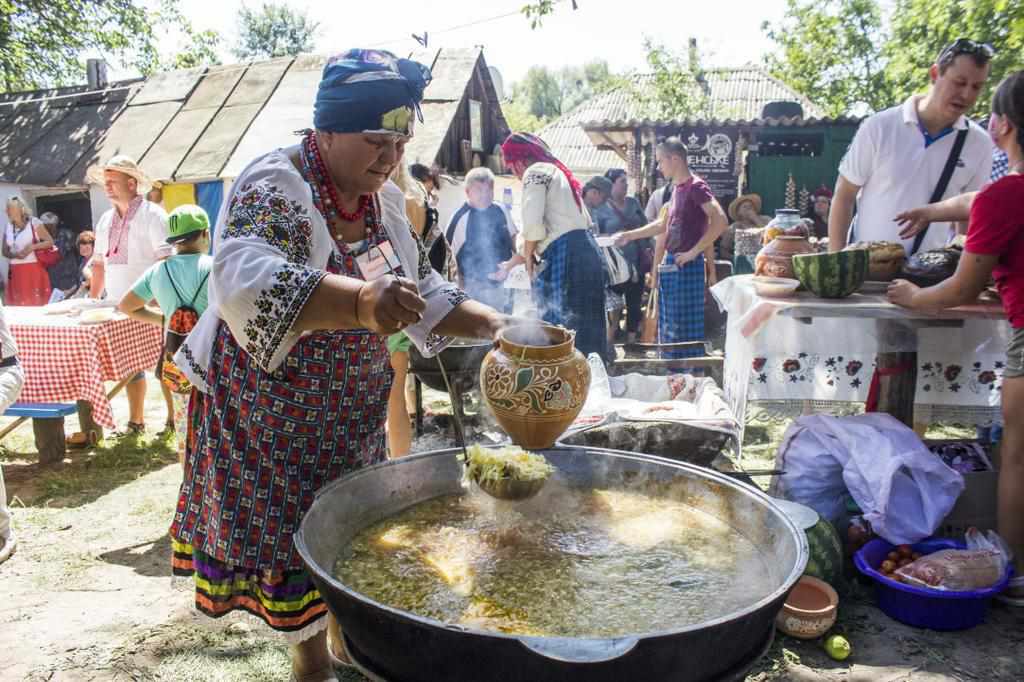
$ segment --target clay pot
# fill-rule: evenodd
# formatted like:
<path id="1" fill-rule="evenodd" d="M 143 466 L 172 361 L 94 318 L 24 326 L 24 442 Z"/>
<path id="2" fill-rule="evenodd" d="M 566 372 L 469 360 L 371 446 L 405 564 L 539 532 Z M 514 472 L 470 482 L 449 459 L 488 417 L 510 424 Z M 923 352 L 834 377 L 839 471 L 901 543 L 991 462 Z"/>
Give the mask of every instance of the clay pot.
<path id="1" fill-rule="evenodd" d="M 481 365 L 480 376 L 481 393 L 499 424 L 517 445 L 529 449 L 551 448 L 555 441 L 571 424 L 581 411 L 589 390 L 591 374 L 587 361 L 574 345 L 575 332 L 558 327 L 536 324 L 511 326 L 500 333 L 497 347 L 488 352 Z"/>
<path id="2" fill-rule="evenodd" d="M 755 259 L 755 274 L 772 277 L 796 279 L 792 264 L 792 255 L 815 253 L 815 249 L 806 237 L 794 236 L 779 236 L 761 249 Z"/>
<path id="3" fill-rule="evenodd" d="M 835 590 L 827 583 L 820 579 L 805 575 L 799 579 L 789 594 L 782 608 L 776 616 L 776 626 L 787 635 L 801 639 L 815 639 L 825 634 L 835 623 L 837 616 L 838 596 Z"/>

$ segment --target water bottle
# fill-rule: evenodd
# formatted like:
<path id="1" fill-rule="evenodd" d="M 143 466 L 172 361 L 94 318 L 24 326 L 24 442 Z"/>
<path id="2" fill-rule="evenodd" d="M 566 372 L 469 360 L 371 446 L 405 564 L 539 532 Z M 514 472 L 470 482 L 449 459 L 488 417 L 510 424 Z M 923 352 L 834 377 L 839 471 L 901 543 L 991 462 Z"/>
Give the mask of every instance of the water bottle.
<path id="1" fill-rule="evenodd" d="M 513 193 L 511 187 L 506 187 L 503 191 L 503 197 L 502 202 L 505 209 L 511 211 L 513 204 Z"/>

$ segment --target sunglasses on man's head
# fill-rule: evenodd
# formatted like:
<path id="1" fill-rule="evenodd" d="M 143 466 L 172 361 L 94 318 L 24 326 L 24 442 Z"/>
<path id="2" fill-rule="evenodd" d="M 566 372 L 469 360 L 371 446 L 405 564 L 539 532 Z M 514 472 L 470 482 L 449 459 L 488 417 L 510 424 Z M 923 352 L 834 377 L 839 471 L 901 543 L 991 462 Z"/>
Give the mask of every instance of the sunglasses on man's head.
<path id="1" fill-rule="evenodd" d="M 994 48 L 988 44 L 964 38 L 959 38 L 945 48 L 940 55 L 939 61 L 953 59 L 957 56 L 962 55 L 980 55 L 987 59 L 992 59 L 995 54 Z"/>
<path id="2" fill-rule="evenodd" d="M 82 245 L 93 245 L 94 243 L 94 241 L 83 241 L 79 242 L 80 247 Z"/>

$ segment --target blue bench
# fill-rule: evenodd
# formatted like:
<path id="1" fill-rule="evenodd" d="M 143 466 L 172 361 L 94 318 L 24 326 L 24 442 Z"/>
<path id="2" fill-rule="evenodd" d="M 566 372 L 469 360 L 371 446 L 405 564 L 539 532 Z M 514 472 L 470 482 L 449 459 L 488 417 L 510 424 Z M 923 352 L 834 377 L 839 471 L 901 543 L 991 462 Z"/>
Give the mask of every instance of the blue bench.
<path id="1" fill-rule="evenodd" d="M 15 402 L 4 412 L 4 416 L 28 418 L 34 418 L 49 419 L 62 418 L 74 414 L 78 408 L 75 404 L 53 403 L 31 403 Z"/>
<path id="2" fill-rule="evenodd" d="M 51 464 L 62 460 L 66 452 L 66 444 L 64 426 L 64 418 L 77 412 L 77 405 L 73 403 L 39 403 L 15 402 L 4 412 L 3 416 L 19 418 L 0 433 L 0 439 L 18 427 L 25 419 L 32 418 L 33 428 L 40 464 Z"/>

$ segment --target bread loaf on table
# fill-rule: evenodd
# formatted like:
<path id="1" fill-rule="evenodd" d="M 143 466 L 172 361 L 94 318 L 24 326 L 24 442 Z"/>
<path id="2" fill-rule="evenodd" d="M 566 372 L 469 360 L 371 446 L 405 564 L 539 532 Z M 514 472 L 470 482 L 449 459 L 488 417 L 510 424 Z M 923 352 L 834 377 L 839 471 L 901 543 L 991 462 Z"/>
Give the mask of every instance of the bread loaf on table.
<path id="1" fill-rule="evenodd" d="M 875 242 L 857 242 L 845 248 L 850 249 L 867 249 L 869 253 L 869 270 L 867 278 L 870 281 L 891 281 L 900 271 L 906 259 L 906 253 L 902 244 L 895 242 L 877 241 Z"/>

